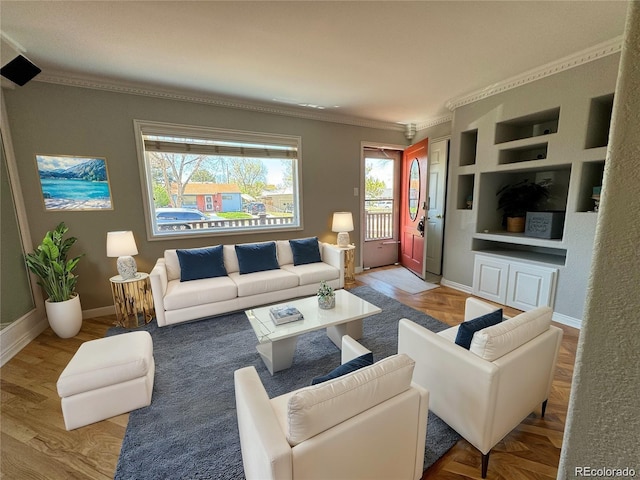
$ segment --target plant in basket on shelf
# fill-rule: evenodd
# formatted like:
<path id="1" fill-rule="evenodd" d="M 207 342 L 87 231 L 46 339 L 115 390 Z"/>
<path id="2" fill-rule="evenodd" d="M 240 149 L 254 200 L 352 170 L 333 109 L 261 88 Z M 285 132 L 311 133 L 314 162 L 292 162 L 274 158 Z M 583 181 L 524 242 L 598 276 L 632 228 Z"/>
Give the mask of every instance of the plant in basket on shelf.
<path id="1" fill-rule="evenodd" d="M 47 232 L 41 243 L 34 252 L 25 255 L 25 262 L 30 271 L 39 278 L 38 284 L 42 287 L 48 296 L 45 305 L 48 320 L 53 331 L 62 338 L 69 338 L 75 336 L 80 330 L 82 322 L 82 313 L 79 296 L 75 291 L 77 277 L 73 272 L 83 254 L 68 260 L 67 256 L 68 252 L 77 240 L 76 236 L 63 239 L 68 230 L 63 221 L 52 231 Z"/>
<path id="2" fill-rule="evenodd" d="M 527 211 L 536 211 L 541 205 L 543 201 L 548 199 L 550 195 L 550 186 L 552 182 L 550 179 L 545 179 L 539 182 L 533 182 L 528 179 L 525 179 L 516 183 L 506 185 L 499 189 L 496 194 L 498 197 L 498 209 L 503 211 L 503 220 L 502 224 L 507 227 L 507 232 L 524 232 L 525 228 L 525 219 Z"/>
<path id="3" fill-rule="evenodd" d="M 333 288 L 326 283 L 326 281 L 321 281 L 319 290 L 317 292 L 319 308 L 323 309 L 330 309 L 335 307 L 335 293 Z"/>

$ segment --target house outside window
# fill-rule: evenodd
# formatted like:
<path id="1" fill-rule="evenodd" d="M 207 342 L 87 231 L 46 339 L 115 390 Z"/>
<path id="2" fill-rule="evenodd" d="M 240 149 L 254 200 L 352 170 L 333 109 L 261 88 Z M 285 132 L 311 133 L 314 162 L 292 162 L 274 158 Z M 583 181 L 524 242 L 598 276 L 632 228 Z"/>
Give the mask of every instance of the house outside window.
<path id="1" fill-rule="evenodd" d="M 146 213 L 147 231 L 149 240 L 172 237 L 249 234 L 259 231 L 302 230 L 300 170 L 301 137 L 177 125 L 134 120 Z M 265 206 L 259 209 L 246 207 L 257 204 Z"/>

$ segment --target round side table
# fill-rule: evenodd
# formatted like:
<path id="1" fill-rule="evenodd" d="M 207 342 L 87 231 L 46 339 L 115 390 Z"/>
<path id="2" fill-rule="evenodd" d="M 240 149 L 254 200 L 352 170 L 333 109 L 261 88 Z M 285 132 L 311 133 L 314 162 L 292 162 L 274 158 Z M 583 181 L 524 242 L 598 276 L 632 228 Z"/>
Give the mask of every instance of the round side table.
<path id="1" fill-rule="evenodd" d="M 148 273 L 138 272 L 135 278 L 125 280 L 119 275 L 110 278 L 111 288 L 113 296 L 116 313 L 116 320 L 115 324 L 127 328 L 135 328 L 141 326 L 150 322 L 155 315 L 153 300 Z"/>

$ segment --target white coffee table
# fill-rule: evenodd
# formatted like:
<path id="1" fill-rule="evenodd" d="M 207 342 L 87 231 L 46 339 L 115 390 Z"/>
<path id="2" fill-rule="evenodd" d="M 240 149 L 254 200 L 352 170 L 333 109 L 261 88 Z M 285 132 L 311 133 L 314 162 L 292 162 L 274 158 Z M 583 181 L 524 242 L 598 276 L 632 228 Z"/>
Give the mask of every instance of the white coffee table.
<path id="1" fill-rule="evenodd" d="M 362 337 L 362 318 L 382 312 L 380 308 L 344 290 L 340 289 L 335 292 L 336 296 L 335 308 L 328 310 L 319 309 L 317 296 L 283 302 L 277 305 L 288 305 L 295 306 L 303 315 L 305 319 L 277 326 L 272 321 L 269 314 L 269 310 L 273 305 L 252 309 L 245 312 L 257 336 L 259 342 L 256 348 L 271 374 L 291 367 L 299 335 L 325 328 L 328 336 L 337 347 L 341 348 L 342 336 L 346 334 L 357 340 Z"/>

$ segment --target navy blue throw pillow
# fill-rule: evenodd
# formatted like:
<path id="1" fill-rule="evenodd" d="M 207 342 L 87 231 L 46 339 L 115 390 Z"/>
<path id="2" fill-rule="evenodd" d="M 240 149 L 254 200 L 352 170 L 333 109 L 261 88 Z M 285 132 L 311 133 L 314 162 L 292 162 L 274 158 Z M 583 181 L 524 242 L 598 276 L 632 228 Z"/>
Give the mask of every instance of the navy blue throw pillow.
<path id="1" fill-rule="evenodd" d="M 308 238 L 296 240 L 289 240 L 293 255 L 294 262 L 294 266 L 307 264 L 321 262 L 321 258 L 318 239 L 316 236 L 311 238 Z"/>
<path id="2" fill-rule="evenodd" d="M 269 242 L 267 243 L 255 244 L 235 245 L 239 266 L 239 273 L 242 274 L 278 269 L 280 268 L 278 263 L 276 251 L 276 246 L 275 242 Z"/>
<path id="3" fill-rule="evenodd" d="M 355 371 L 359 369 L 373 364 L 373 356 L 372 352 L 370 352 L 361 356 L 357 357 L 346 363 L 341 365 L 326 375 L 314 378 L 311 383 L 313 385 L 321 383 L 347 374 Z"/>
<path id="4" fill-rule="evenodd" d="M 176 250 L 180 266 L 180 282 L 208 278 L 226 276 L 227 272 L 223 260 L 223 245 L 213 247 L 209 247 L 189 249 L 180 249 Z"/>
<path id="5" fill-rule="evenodd" d="M 459 327 L 455 341 L 456 343 L 469 351 L 474 333 L 485 328 L 495 325 L 503 321 L 503 310 L 499 309 L 495 311 L 462 323 Z"/>

